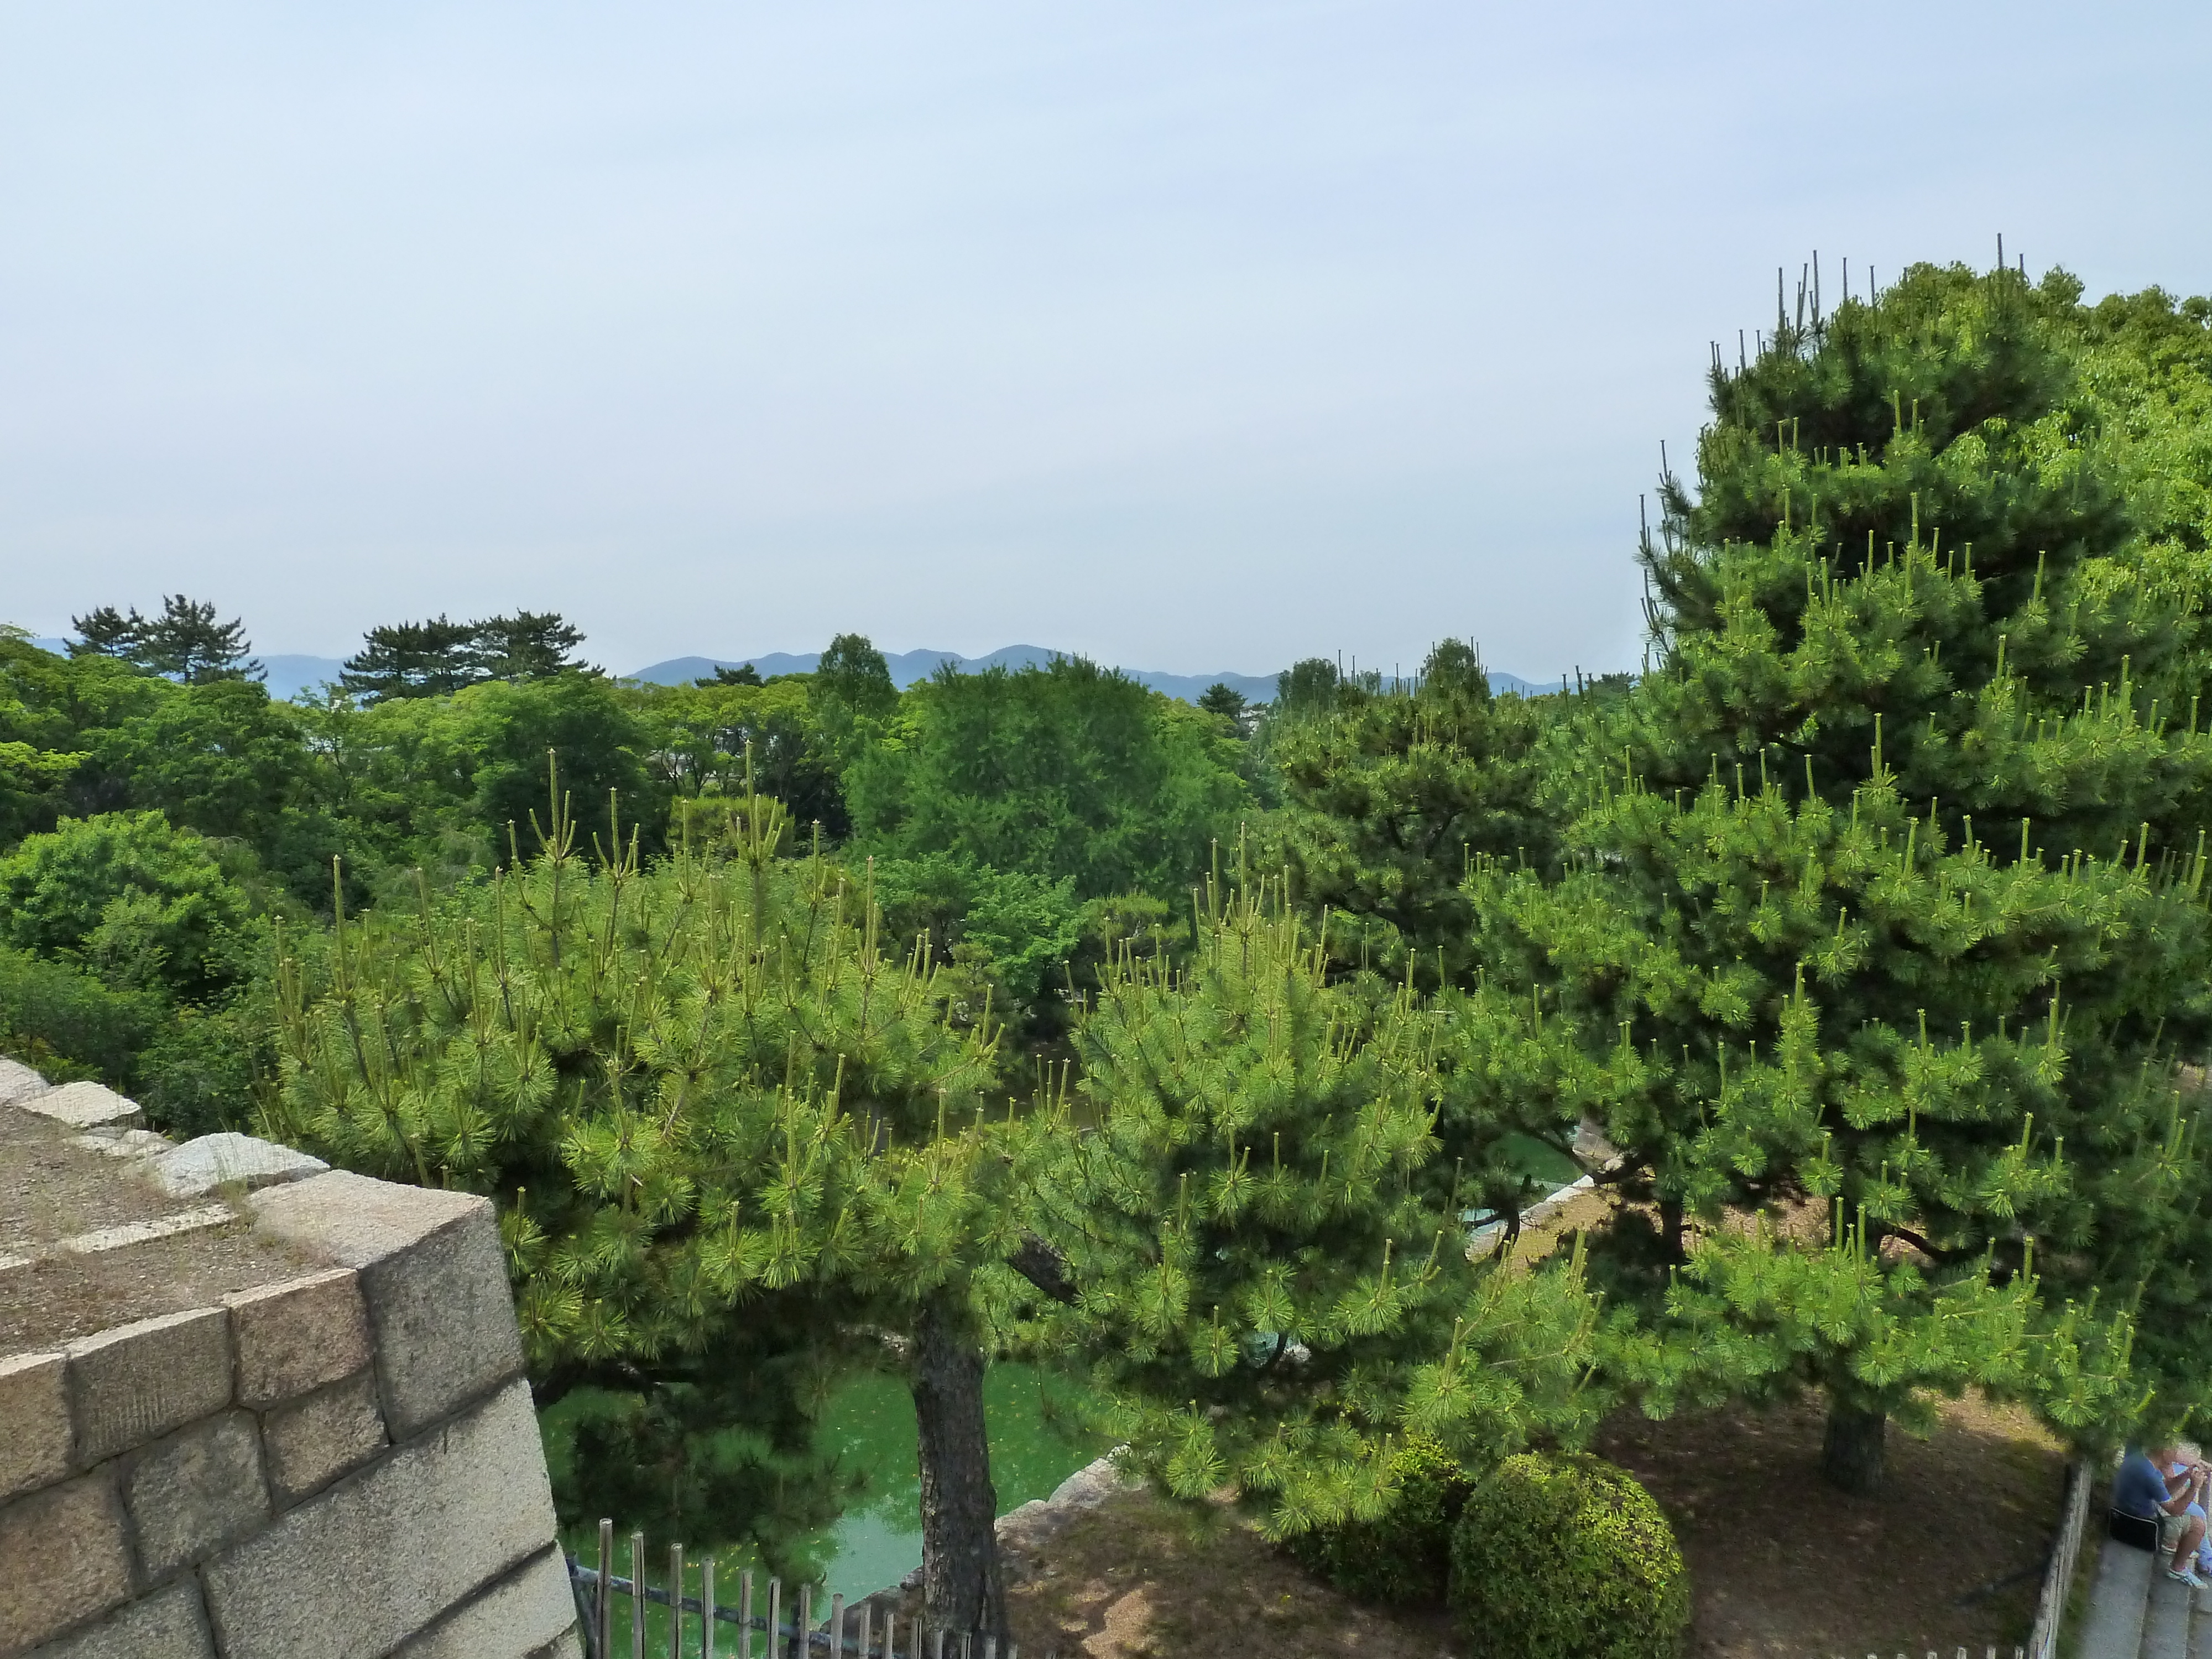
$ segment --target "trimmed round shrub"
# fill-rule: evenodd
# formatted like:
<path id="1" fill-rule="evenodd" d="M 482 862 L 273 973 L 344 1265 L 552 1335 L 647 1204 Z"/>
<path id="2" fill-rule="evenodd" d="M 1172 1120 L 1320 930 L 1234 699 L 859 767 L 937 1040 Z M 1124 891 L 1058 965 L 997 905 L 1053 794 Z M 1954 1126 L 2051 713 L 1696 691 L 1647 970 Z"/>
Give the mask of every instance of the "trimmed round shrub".
<path id="1" fill-rule="evenodd" d="M 1682 1651 L 1692 1611 L 1688 1574 L 1668 1523 L 1652 1497 L 1627 1473 L 1594 1456 L 1520 1455 L 1506 1460 L 1471 1492 L 1452 1535 L 1449 1599 L 1472 1652 L 1486 1659 L 1675 1659 Z"/>
<path id="2" fill-rule="evenodd" d="M 1440 1602 L 1445 1598 L 1449 1575 L 1452 1528 L 1474 1485 L 1470 1476 L 1438 1442 L 1411 1436 L 1391 1459 L 1400 1491 L 1392 1508 L 1373 1521 L 1351 1521 L 1294 1535 L 1285 1544 L 1292 1557 L 1344 1594 L 1367 1603 Z"/>

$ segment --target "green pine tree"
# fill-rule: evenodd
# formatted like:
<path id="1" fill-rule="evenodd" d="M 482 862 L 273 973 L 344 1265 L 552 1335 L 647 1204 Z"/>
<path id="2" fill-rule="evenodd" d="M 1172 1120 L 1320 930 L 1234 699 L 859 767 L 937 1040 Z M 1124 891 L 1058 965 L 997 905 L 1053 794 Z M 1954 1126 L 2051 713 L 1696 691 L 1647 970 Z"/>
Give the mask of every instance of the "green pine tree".
<path id="1" fill-rule="evenodd" d="M 323 951 L 289 957 L 283 969 L 283 1082 L 270 1129 L 350 1169 L 487 1194 L 499 1206 L 533 1385 L 542 1405 L 586 1385 L 629 1400 L 586 1449 L 663 1471 L 641 1486 L 614 1469 L 586 1475 L 599 1501 L 690 1504 L 691 1536 L 754 1537 L 772 1553 L 825 1501 L 805 1480 L 810 1419 L 838 1365 L 902 1364 L 921 1427 L 926 1583 L 932 1620 L 957 1631 L 1006 1629 L 981 1392 L 994 1302 L 977 1279 L 1018 1246 L 1009 1163 L 981 1110 L 996 1079 L 993 1026 L 939 995 L 926 949 L 887 952 L 873 902 L 826 859 L 785 857 L 781 806 L 749 792 L 731 802 L 714 859 L 686 850 L 649 869 L 615 820 L 587 862 L 558 797 L 538 858 L 440 900 L 422 890 L 416 914 L 343 919 Z M 885 1348 L 884 1332 L 905 1337 L 902 1358 Z M 730 1431 L 759 1449 L 733 1456 Z M 319 981 L 300 965 L 327 957 Z"/>
<path id="2" fill-rule="evenodd" d="M 406 623 L 371 628 L 366 635 L 362 650 L 343 663 L 339 683 L 345 691 L 370 701 L 446 695 L 477 682 L 484 674 L 471 656 L 477 625 L 454 622 L 441 615 L 422 623 Z"/>
<path id="3" fill-rule="evenodd" d="M 1658 1410 L 1677 1399 L 1820 1389 L 1830 1405 L 1829 1477 L 1861 1491 L 1881 1480 L 1884 1425 L 1970 1384 L 2032 1401 L 2062 1431 L 2094 1437 L 2140 1402 L 2126 1388 L 2135 1304 L 2145 1310 L 2133 1363 L 2172 1409 L 2202 1398 L 2201 1367 L 2184 1363 L 2182 1327 L 2148 1316 L 2200 1308 L 2212 1262 L 2195 1221 L 2209 1176 L 2174 1061 L 2201 1055 L 2209 1030 L 2202 835 L 2212 761 L 2205 712 L 2156 694 L 2202 672 L 2178 658 L 2190 635 L 2169 598 L 2126 574 L 2131 515 L 2092 434 L 2067 426 L 2070 360 L 2025 278 L 1918 267 L 1875 304 L 1849 301 L 1832 318 L 1779 319 L 1771 346 L 1739 371 L 1716 365 L 1696 493 L 1666 479 L 1661 538 L 1645 544 L 1656 663 L 1580 764 L 1565 879 L 1491 862 L 1468 883 L 1491 977 L 1536 1013 L 1547 1007 L 1603 1077 L 1607 1134 L 1624 1154 L 1623 1187 L 1652 1199 L 1656 1229 L 1633 1211 L 1607 1242 L 1623 1288 L 1643 1287 L 1654 1334 L 1617 1356 Z"/>
<path id="4" fill-rule="evenodd" d="M 1026 1164 L 1036 1226 L 1058 1255 L 1061 1300 L 1046 1316 L 1041 1339 L 1052 1351 L 1087 1360 L 1108 1431 L 1130 1445 L 1129 1458 L 1173 1496 L 1194 1502 L 1227 1484 L 1273 1536 L 1382 1512 L 1396 1495 L 1392 1450 L 1409 1432 L 1427 1435 L 1478 1468 L 1539 1433 L 1573 1435 L 1588 1426 L 1593 1402 L 1581 1387 L 1595 1316 L 1575 1265 L 1535 1273 L 1468 1260 L 1462 1202 L 1433 1167 L 1441 1016 L 1407 988 L 1376 997 L 1330 981 L 1323 945 L 1281 901 L 1278 884 L 1241 883 L 1227 895 L 1210 883 L 1189 969 L 1124 945 L 1079 1030 L 1085 1130 L 1074 1128 L 1065 1093 L 1036 1115 Z"/>
<path id="5" fill-rule="evenodd" d="M 1223 682 L 1216 682 L 1207 687 L 1196 701 L 1195 706 L 1227 721 L 1238 735 L 1243 735 L 1246 729 L 1247 716 L 1251 706 L 1243 694 Z"/>
<path id="6" fill-rule="evenodd" d="M 133 608 L 126 613 L 105 605 L 72 621 L 80 636 L 70 647 L 72 655 L 101 655 L 118 658 L 148 672 L 195 685 L 223 679 L 261 679 L 264 671 L 252 657 L 242 620 L 219 621 L 214 604 L 175 594 L 165 596 L 162 612 L 149 619 Z"/>
<path id="7" fill-rule="evenodd" d="M 556 613 L 538 613 L 521 611 L 472 623 L 465 655 L 481 678 L 514 683 L 545 678 L 585 668 L 583 661 L 572 654 L 585 639 L 581 631 Z"/>
<path id="8" fill-rule="evenodd" d="M 112 605 L 100 605 L 86 615 L 71 617 L 77 637 L 68 645 L 70 656 L 107 656 L 126 660 L 134 660 L 143 638 L 147 620 L 133 606 L 126 614 Z"/>
<path id="9" fill-rule="evenodd" d="M 1337 955 L 1401 976 L 1410 969 L 1425 987 L 1465 984 L 1472 975 L 1472 909 L 1460 886 L 1474 858 L 1486 854 L 1549 865 L 1556 834 L 1538 799 L 1541 772 L 1539 746 L 1557 701 L 1493 696 L 1477 652 L 1463 641 L 1446 641 L 1433 647 L 1417 681 L 1378 693 L 1338 687 L 1335 706 L 1285 723 L 1271 744 L 1287 794 L 1287 810 L 1267 827 L 1268 861 L 1287 864 L 1296 899 L 1313 915 L 1328 908 L 1343 919 L 1330 930 Z"/>

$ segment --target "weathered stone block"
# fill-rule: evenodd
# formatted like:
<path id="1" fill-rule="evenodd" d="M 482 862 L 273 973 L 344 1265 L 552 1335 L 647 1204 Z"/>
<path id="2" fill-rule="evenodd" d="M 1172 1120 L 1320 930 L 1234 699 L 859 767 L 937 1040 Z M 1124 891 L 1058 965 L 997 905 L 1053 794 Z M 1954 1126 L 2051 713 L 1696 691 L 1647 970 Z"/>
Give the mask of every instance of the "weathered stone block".
<path id="1" fill-rule="evenodd" d="M 365 1368 L 354 1376 L 270 1411 L 263 1420 L 263 1437 L 267 1474 L 277 1505 L 288 1508 L 375 1455 L 388 1442 L 379 1410 L 374 1374 Z"/>
<path id="2" fill-rule="evenodd" d="M 166 1137 L 149 1130 L 105 1128 L 88 1131 L 71 1137 L 72 1145 L 126 1162 L 154 1157 L 171 1151 L 175 1144 Z"/>
<path id="3" fill-rule="evenodd" d="M 100 1127 L 143 1127 L 143 1115 L 137 1103 L 93 1081 L 79 1081 L 18 1098 L 14 1103 L 24 1110 L 48 1117 L 82 1131 Z"/>
<path id="4" fill-rule="evenodd" d="M 0 1056 L 0 1105 L 21 1103 L 26 1097 L 44 1091 L 48 1085 L 43 1076 L 32 1068 L 15 1060 Z"/>
<path id="5" fill-rule="evenodd" d="M 36 1650 L 27 1659 L 216 1659 L 204 1618 L 197 1581 L 187 1578 L 125 1607 L 95 1626 Z"/>
<path id="6" fill-rule="evenodd" d="M 302 1655 L 353 1659 L 385 1655 L 485 1585 L 548 1547 L 554 1538 L 554 1516 L 536 1419 L 526 1384 L 518 1381 L 425 1437 L 313 1498 L 202 1569 L 210 1616 L 227 1659 L 291 1659 Z"/>
<path id="7" fill-rule="evenodd" d="M 573 1631 L 545 1645 L 530 1656 L 530 1659 L 585 1659 L 580 1632 Z"/>
<path id="8" fill-rule="evenodd" d="M 238 1401 L 258 1408 L 301 1395 L 360 1370 L 371 1358 L 368 1319 L 355 1270 L 341 1267 L 233 1294 L 223 1300 L 230 1314 L 237 1359 Z"/>
<path id="9" fill-rule="evenodd" d="M 120 1224 L 64 1238 L 61 1243 L 62 1250 L 80 1255 L 95 1255 L 133 1247 L 160 1239 L 232 1224 L 241 1218 L 226 1205 L 217 1201 L 137 1222 Z"/>
<path id="10" fill-rule="evenodd" d="M 267 1520 L 270 1511 L 256 1424 L 251 1413 L 233 1410 L 151 1448 L 132 1461 L 124 1479 L 124 1499 L 136 1527 L 143 1571 L 156 1577 L 199 1559 Z"/>
<path id="11" fill-rule="evenodd" d="M 136 1322 L 67 1346 L 77 1466 L 88 1466 L 223 1409 L 231 1402 L 232 1358 L 227 1314 L 222 1309 L 205 1309 Z"/>
<path id="12" fill-rule="evenodd" d="M 327 1163 L 294 1149 L 232 1131 L 202 1136 L 161 1153 L 148 1165 L 147 1175 L 164 1191 L 173 1197 L 198 1197 L 229 1184 L 251 1189 L 306 1178 L 329 1170 Z"/>
<path id="13" fill-rule="evenodd" d="M 0 1659 L 10 1659 L 122 1603 L 131 1593 L 131 1579 L 123 1511 L 110 1480 L 103 1474 L 44 1488 L 0 1509 Z"/>
<path id="14" fill-rule="evenodd" d="M 399 1649 L 392 1659 L 530 1659 L 576 1626 L 576 1605 L 564 1562 L 556 1548 L 535 1558 L 517 1571 L 473 1597 L 430 1630 Z"/>
<path id="15" fill-rule="evenodd" d="M 248 1200 L 264 1231 L 358 1270 L 373 1332 L 383 1415 L 394 1441 L 405 1441 L 435 1420 L 520 1373 L 520 1338 L 491 1206 L 481 1197 L 386 1183 L 340 1170 L 256 1194 Z"/>
<path id="16" fill-rule="evenodd" d="M 19 1355 L 0 1359 L 0 1499 L 58 1480 L 69 1472 L 71 1432 L 66 1384 L 66 1359 L 61 1353 Z"/>

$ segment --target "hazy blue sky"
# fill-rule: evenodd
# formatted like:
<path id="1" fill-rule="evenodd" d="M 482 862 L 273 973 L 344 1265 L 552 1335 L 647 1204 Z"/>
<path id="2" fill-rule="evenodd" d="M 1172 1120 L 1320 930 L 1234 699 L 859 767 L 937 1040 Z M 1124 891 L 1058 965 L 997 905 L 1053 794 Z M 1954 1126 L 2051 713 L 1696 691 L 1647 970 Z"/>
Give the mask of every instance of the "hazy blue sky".
<path id="1" fill-rule="evenodd" d="M 2212 288 L 2207 168 L 2212 8 L 2179 5 L 1900 4 L 1056 3 L 141 5 L 0 3 L 0 616 L 48 633 L 85 608 L 182 589 L 244 614 L 261 649 L 343 653 L 372 622 L 527 606 L 567 611 L 617 670 L 678 653 L 809 650 L 849 627 L 893 649 L 1053 644 L 1152 669 L 1267 671 L 1318 651 L 1409 666 L 1439 634 L 1475 636 L 1493 665 L 1534 677 L 1638 658 L 1634 524 L 1664 438 L 1685 453 L 1698 424 L 1708 343 L 1771 318 L 1775 267 L 1820 250 L 1826 276 L 2014 250 L 2110 288 Z"/>

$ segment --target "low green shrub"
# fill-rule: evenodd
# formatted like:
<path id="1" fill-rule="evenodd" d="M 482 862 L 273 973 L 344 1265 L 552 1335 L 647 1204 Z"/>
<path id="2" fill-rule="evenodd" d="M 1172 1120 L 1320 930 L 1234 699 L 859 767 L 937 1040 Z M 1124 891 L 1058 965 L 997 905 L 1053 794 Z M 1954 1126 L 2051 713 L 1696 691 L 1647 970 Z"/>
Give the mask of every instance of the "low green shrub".
<path id="1" fill-rule="evenodd" d="M 185 1000 L 205 1000 L 234 988 L 251 971 L 250 896 L 224 871 L 215 844 L 188 830 L 176 829 L 158 811 L 105 813 L 84 819 L 63 818 L 53 833 L 33 835 L 0 860 L 0 941 L 48 959 L 68 957 L 117 989 L 159 991 Z"/>
<path id="2" fill-rule="evenodd" d="M 1437 1443 L 1425 1437 L 1410 1437 L 1391 1461 L 1400 1489 L 1393 1507 L 1374 1521 L 1352 1521 L 1295 1535 L 1285 1545 L 1293 1558 L 1346 1595 L 1365 1602 L 1441 1602 L 1446 1593 L 1453 1527 L 1474 1484 L 1465 1469 Z"/>
<path id="3" fill-rule="evenodd" d="M 176 1004 L 156 990 L 115 987 L 75 962 L 43 957 L 0 945 L 0 1054 L 28 1064 L 55 1083 L 95 1079 L 138 1100 L 151 1126 L 181 1140 L 219 1129 L 252 1127 L 257 1078 L 275 1073 L 273 998 L 241 994 L 210 1008 Z"/>
<path id="4" fill-rule="evenodd" d="M 1452 1537 L 1449 1599 L 1471 1652 L 1486 1659 L 1675 1659 L 1682 1651 L 1692 1610 L 1688 1573 L 1666 1517 L 1648 1492 L 1628 1473 L 1587 1454 L 1547 1456 L 1524 1454 L 1507 1459 L 1470 1492 Z"/>
<path id="5" fill-rule="evenodd" d="M 136 1097 L 153 1125 L 178 1140 L 227 1129 L 253 1129 L 257 1078 L 274 1077 L 276 1066 L 273 1011 L 261 1000 L 240 997 L 214 1009 L 180 1006 L 169 1012 L 137 1059 Z"/>
<path id="6" fill-rule="evenodd" d="M 159 1028 L 167 1011 L 166 1000 L 153 991 L 113 988 L 82 968 L 0 945 L 0 1052 L 33 1066 L 55 1083 L 92 1078 L 127 1091 L 135 1083 L 138 1054 Z"/>

